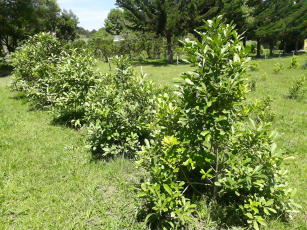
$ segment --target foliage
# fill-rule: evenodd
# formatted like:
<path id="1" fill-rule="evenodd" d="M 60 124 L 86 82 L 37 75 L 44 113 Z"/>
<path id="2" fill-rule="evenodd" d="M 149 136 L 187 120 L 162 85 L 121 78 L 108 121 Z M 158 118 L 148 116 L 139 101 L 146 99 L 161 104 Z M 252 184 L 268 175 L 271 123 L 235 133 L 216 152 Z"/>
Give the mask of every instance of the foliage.
<path id="1" fill-rule="evenodd" d="M 87 97 L 85 106 L 86 108 L 86 118 L 89 128 L 89 143 L 92 151 L 98 157 L 112 157 L 118 155 L 123 155 L 127 157 L 133 156 L 135 151 L 139 149 L 145 138 L 149 138 L 150 132 L 148 125 L 153 120 L 152 112 L 155 108 L 154 103 L 154 85 L 145 79 L 143 75 L 140 76 L 136 74 L 128 62 L 128 58 L 115 58 L 116 70 L 114 74 L 107 74 L 96 80 L 95 86 L 91 88 Z"/>
<path id="2" fill-rule="evenodd" d="M 98 37 L 90 40 L 89 41 L 89 46 L 94 52 L 96 56 L 96 57 L 103 58 L 104 58 L 106 62 L 109 62 L 109 59 L 114 55 L 115 51 L 114 42 L 113 43 L 113 38 L 102 38 Z"/>
<path id="3" fill-rule="evenodd" d="M 280 73 L 283 69 L 283 65 L 280 63 L 276 63 L 275 65 L 274 63 L 273 70 L 275 74 L 276 74 Z"/>
<path id="4" fill-rule="evenodd" d="M 57 0 L 1 0 L 0 3 L 0 43 L 2 44 L 7 48 L 9 52 L 13 52 L 20 45 L 22 41 L 27 40 L 28 37 L 41 32 L 48 32 L 55 33 L 60 38 L 66 40 L 72 40 L 76 37 L 77 23 L 77 17 L 71 12 L 61 11 L 56 1 Z"/>
<path id="5" fill-rule="evenodd" d="M 294 69 L 298 67 L 298 62 L 297 57 L 293 56 L 291 59 L 291 61 L 289 67 L 290 69 Z"/>
<path id="6" fill-rule="evenodd" d="M 136 0 L 117 0 L 116 2 L 118 6 L 125 10 L 126 19 L 129 21 L 128 27 L 134 30 L 152 32 L 158 34 L 167 40 L 168 63 L 173 63 L 173 44 L 176 37 L 185 35 L 188 31 L 192 32 L 201 21 L 202 17 L 210 10 L 212 3 L 204 0 L 177 1 L 171 0 L 162 0 L 146 1 L 144 2 Z"/>
<path id="7" fill-rule="evenodd" d="M 77 29 L 78 19 L 76 15 L 71 11 L 67 12 L 66 10 L 63 10 L 59 15 L 57 20 L 56 35 L 59 39 L 67 41 L 74 41 L 77 37 Z"/>
<path id="8" fill-rule="evenodd" d="M 144 209 L 148 214 L 147 218 L 154 228 L 171 228 L 188 227 L 195 213 L 198 196 L 203 195 L 217 203 L 217 209 L 221 211 L 220 221 L 230 225 L 247 225 L 258 229 L 260 225 L 265 225 L 268 219 L 281 216 L 286 217 L 291 208 L 288 189 L 284 179 L 285 172 L 281 170 L 282 157 L 276 149 L 270 129 L 270 124 L 262 119 L 256 106 L 245 102 L 248 89 L 247 81 L 245 79 L 248 66 L 248 60 L 241 43 L 241 37 L 236 33 L 234 25 L 224 25 L 220 17 L 211 21 L 206 22 L 204 28 L 205 33 L 199 33 L 202 42 L 192 41 L 186 41 L 186 48 L 190 54 L 190 61 L 198 68 L 194 71 L 182 75 L 184 82 L 180 84 L 179 98 L 171 101 L 160 101 L 156 114 L 157 122 L 153 125 L 156 129 L 154 133 L 155 139 L 149 142 L 139 154 L 139 165 L 147 171 L 149 175 L 142 184 L 140 195 L 144 200 Z M 258 120 L 253 121 L 253 117 Z"/>
<path id="9" fill-rule="evenodd" d="M 293 82 L 293 84 L 289 89 L 288 97 L 291 99 L 296 99 L 304 95 L 304 87 L 305 77 L 302 77 Z"/>
<path id="10" fill-rule="evenodd" d="M 249 67 L 250 71 L 258 71 L 259 69 L 259 64 L 255 62 L 251 63 L 250 62 Z"/>
<path id="11" fill-rule="evenodd" d="M 57 61 L 57 56 L 61 51 L 61 44 L 56 37 L 48 33 L 40 33 L 32 37 L 22 46 L 14 53 L 11 56 L 11 63 L 14 68 L 12 82 L 12 87 L 14 90 L 21 91 L 25 93 L 27 97 L 31 98 L 33 103 L 38 106 L 43 106 L 50 105 L 51 102 L 48 97 L 48 88 L 52 74 L 55 70 Z"/>
<path id="12" fill-rule="evenodd" d="M 50 78 L 49 82 L 48 93 L 53 106 L 53 108 L 56 113 L 58 118 L 61 118 L 68 122 L 72 122 L 75 127 L 81 125 L 84 118 L 84 105 L 88 91 L 94 86 L 97 75 L 95 72 L 96 63 L 92 53 L 85 49 L 70 49 L 62 51 L 59 58 L 55 69 Z"/>
<path id="13" fill-rule="evenodd" d="M 125 28 L 125 24 L 124 13 L 122 10 L 118 9 L 112 9 L 109 13 L 106 20 L 105 21 L 105 30 L 110 34 L 114 35 L 118 35 L 122 33 L 122 32 Z"/>
<path id="14" fill-rule="evenodd" d="M 27 97 L 31 99 L 32 103 L 38 107 L 51 106 L 56 113 L 57 117 L 63 119 L 68 122 L 72 122 L 76 125 L 80 125 L 80 119 L 82 120 L 84 113 L 84 105 L 86 96 L 89 88 L 93 86 L 95 77 L 95 60 L 90 52 L 74 43 L 65 46 L 59 42 L 56 37 L 48 33 L 42 33 L 32 37 L 12 55 L 11 62 L 14 67 L 14 72 L 12 84 L 13 89 L 24 92 Z M 73 48 L 75 46 L 78 48 Z"/>

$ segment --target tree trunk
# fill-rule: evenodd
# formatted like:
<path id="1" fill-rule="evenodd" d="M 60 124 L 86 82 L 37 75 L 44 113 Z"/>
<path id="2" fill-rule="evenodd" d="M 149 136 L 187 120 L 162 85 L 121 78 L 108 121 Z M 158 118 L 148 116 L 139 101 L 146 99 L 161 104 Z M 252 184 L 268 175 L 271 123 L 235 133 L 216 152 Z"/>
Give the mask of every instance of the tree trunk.
<path id="1" fill-rule="evenodd" d="M 283 46 L 283 54 L 286 54 L 287 51 L 286 48 L 287 50 L 286 45 L 286 41 L 284 41 Z"/>
<path id="2" fill-rule="evenodd" d="M 297 38 L 295 45 L 295 54 L 299 53 L 298 52 L 299 46 L 299 41 Z"/>
<path id="3" fill-rule="evenodd" d="M 257 38 L 257 52 L 256 57 L 261 57 L 261 42 L 259 38 Z"/>
<path id="4" fill-rule="evenodd" d="M 243 46 L 246 47 L 247 40 L 246 37 L 243 37 Z"/>
<path id="5" fill-rule="evenodd" d="M 173 64 L 174 61 L 173 56 L 173 42 L 172 35 L 169 35 L 165 38 L 167 38 L 167 56 L 168 62 L 169 64 Z"/>
<path id="6" fill-rule="evenodd" d="M 268 55 L 273 56 L 274 44 L 273 40 L 272 42 L 271 40 L 269 44 L 270 54 Z"/>

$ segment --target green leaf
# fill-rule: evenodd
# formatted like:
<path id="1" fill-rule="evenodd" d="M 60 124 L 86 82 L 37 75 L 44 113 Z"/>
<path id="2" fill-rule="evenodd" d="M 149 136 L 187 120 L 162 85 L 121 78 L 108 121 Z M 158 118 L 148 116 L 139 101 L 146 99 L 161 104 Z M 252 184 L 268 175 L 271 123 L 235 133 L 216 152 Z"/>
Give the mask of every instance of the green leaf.
<path id="1" fill-rule="evenodd" d="M 170 187 L 166 184 L 163 184 L 164 189 L 171 195 L 172 195 L 172 191 Z"/>
<path id="2" fill-rule="evenodd" d="M 190 85 L 194 85 L 194 84 L 190 79 L 186 78 L 185 81 L 187 83 Z"/>
<path id="3" fill-rule="evenodd" d="M 258 221 L 253 221 L 253 226 L 255 230 L 259 230 L 259 226 L 257 222 Z"/>

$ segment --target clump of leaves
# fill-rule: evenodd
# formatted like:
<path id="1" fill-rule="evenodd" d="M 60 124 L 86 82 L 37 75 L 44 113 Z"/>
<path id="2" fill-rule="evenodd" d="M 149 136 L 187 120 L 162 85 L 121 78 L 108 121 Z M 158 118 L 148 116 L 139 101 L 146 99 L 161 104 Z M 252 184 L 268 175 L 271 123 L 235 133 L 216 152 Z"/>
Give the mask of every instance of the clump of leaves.
<path id="1" fill-rule="evenodd" d="M 250 80 L 249 83 L 249 87 L 252 92 L 256 91 L 257 80 L 254 78 Z"/>
<path id="2" fill-rule="evenodd" d="M 274 63 L 273 70 L 275 74 L 276 74 L 280 73 L 283 69 L 283 67 L 281 63 L 276 63 L 275 65 Z"/>
<path id="3" fill-rule="evenodd" d="M 14 68 L 12 80 L 12 89 L 23 92 L 27 95 L 36 106 L 42 107 L 51 104 L 48 97 L 48 92 L 49 80 L 56 67 L 57 59 L 58 55 L 61 51 L 61 45 L 55 36 L 48 33 L 40 33 L 30 38 L 25 44 L 20 47 L 12 54 L 10 59 L 11 63 Z"/>
<path id="4" fill-rule="evenodd" d="M 268 74 L 266 72 L 262 74 L 260 78 L 261 81 L 266 81 L 268 77 Z"/>
<path id="5" fill-rule="evenodd" d="M 302 67 L 303 69 L 307 69 L 307 60 L 306 60 Z"/>
<path id="6" fill-rule="evenodd" d="M 68 49 L 61 52 L 56 68 L 51 77 L 49 85 L 49 97 L 52 102 L 54 111 L 58 119 L 68 122 L 72 125 L 79 126 L 83 123 L 85 110 L 84 109 L 84 104 L 86 101 L 88 91 L 93 87 L 96 82 L 97 74 L 95 71 L 95 65 L 96 63 L 92 53 L 85 49 L 78 48 L 76 49 Z"/>
<path id="7" fill-rule="evenodd" d="M 291 59 L 290 66 L 289 67 L 290 69 L 294 69 L 298 67 L 298 61 L 296 56 L 293 56 Z"/>
<path id="8" fill-rule="evenodd" d="M 107 74 L 96 80 L 95 86 L 90 89 L 85 104 L 86 114 L 86 118 L 89 128 L 89 143 L 92 151 L 96 157 L 112 157 L 118 155 L 123 155 L 130 158 L 140 147 L 144 143 L 144 139 L 149 137 L 150 131 L 148 124 L 152 122 L 155 105 L 154 99 L 155 97 L 155 89 L 153 83 L 147 80 L 144 75 L 139 75 L 135 73 L 127 58 L 122 57 L 115 59 L 116 70 L 115 73 Z"/>
<path id="9" fill-rule="evenodd" d="M 251 62 L 249 65 L 249 70 L 254 72 L 255 71 L 259 71 L 259 64 L 255 62 Z"/>
<path id="10" fill-rule="evenodd" d="M 284 178 L 285 173 L 281 168 L 283 158 L 277 150 L 273 140 L 274 135 L 270 132 L 270 123 L 263 120 L 257 106 L 246 102 L 246 97 L 249 89 L 246 77 L 249 61 L 241 43 L 241 37 L 235 30 L 235 26 L 224 24 L 222 18 L 218 18 L 205 22 L 204 33 L 198 32 L 202 42 L 186 40 L 185 46 L 190 56 L 190 60 L 197 68 L 193 71 L 182 75 L 184 82 L 179 85 L 178 98 L 170 98 L 165 95 L 158 100 L 154 135 L 154 139 L 146 142 L 146 146 L 138 154 L 138 164 L 148 173 L 141 184 L 140 195 L 144 202 L 143 209 L 148 213 L 147 220 L 154 229 L 178 229 L 182 227 L 191 228 L 192 222 L 200 208 L 197 201 L 204 196 L 216 204 L 217 210 L 221 210 L 222 216 L 217 216 L 221 222 L 231 225 L 251 226 L 258 230 L 260 225 L 265 225 L 268 219 L 276 217 L 286 217 L 291 209 L 291 205 L 288 188 Z"/>
<path id="11" fill-rule="evenodd" d="M 302 77 L 294 81 L 292 85 L 289 89 L 288 98 L 293 99 L 297 99 L 303 96 L 305 92 L 304 89 L 304 87 L 305 77 Z"/>

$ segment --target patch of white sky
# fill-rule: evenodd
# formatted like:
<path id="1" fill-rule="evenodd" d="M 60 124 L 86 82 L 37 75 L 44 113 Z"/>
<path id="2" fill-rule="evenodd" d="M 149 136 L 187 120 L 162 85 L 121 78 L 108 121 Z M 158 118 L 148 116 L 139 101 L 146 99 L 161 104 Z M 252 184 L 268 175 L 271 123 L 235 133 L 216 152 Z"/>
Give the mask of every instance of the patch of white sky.
<path id="1" fill-rule="evenodd" d="M 88 30 L 93 30 L 93 29 L 97 30 L 103 27 L 104 25 L 104 21 L 106 18 L 108 14 L 111 9 L 116 8 L 115 4 L 115 0 L 57 0 L 58 3 L 61 8 L 61 9 L 70 10 L 75 14 L 76 14 L 79 20 L 79 26 L 80 26 Z"/>

